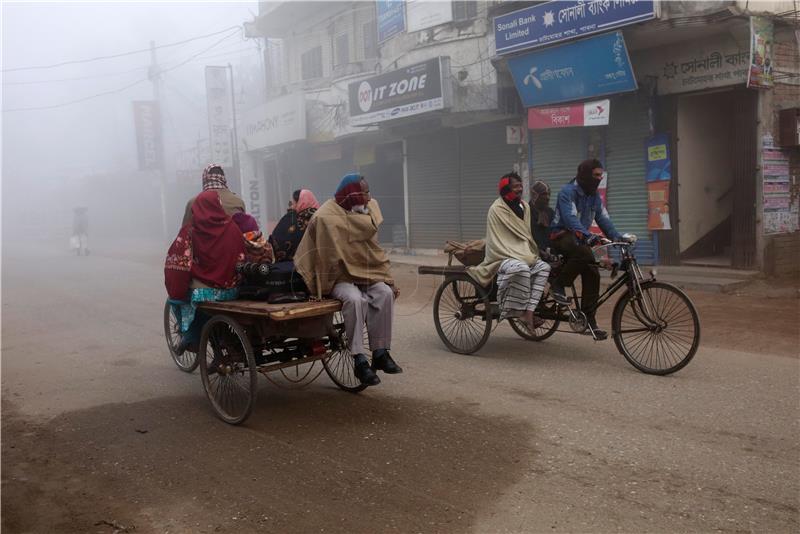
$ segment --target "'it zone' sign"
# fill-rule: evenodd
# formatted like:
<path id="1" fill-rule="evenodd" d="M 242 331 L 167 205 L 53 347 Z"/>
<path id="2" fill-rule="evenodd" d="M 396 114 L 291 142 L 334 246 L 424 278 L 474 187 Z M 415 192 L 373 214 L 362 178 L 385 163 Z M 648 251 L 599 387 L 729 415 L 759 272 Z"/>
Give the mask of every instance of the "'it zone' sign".
<path id="1" fill-rule="evenodd" d="M 372 124 L 393 119 L 411 116 L 430 111 L 445 109 L 450 106 L 449 57 L 438 57 L 430 60 L 349 84 L 348 89 L 349 95 L 350 124 L 356 126 Z"/>

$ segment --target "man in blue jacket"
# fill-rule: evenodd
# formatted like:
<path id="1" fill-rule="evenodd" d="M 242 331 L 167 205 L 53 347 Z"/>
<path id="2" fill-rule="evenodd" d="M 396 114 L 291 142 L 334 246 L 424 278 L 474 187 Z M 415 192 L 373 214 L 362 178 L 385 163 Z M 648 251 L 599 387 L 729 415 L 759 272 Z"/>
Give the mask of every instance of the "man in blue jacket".
<path id="1" fill-rule="evenodd" d="M 555 249 L 565 257 L 565 263 L 558 277 L 551 281 L 551 290 L 555 299 L 562 304 L 569 304 L 564 288 L 572 284 L 577 276 L 581 275 L 582 287 L 581 306 L 597 339 L 607 339 L 607 333 L 597 327 L 593 307 L 598 300 L 600 277 L 591 246 L 605 242 L 604 237 L 590 233 L 589 228 L 595 220 L 607 237 L 615 241 L 621 239 L 608 214 L 597 191 L 604 172 L 602 164 L 596 159 L 588 159 L 579 164 L 576 177 L 561 189 L 557 199 L 555 214 L 550 229 L 550 240 Z"/>

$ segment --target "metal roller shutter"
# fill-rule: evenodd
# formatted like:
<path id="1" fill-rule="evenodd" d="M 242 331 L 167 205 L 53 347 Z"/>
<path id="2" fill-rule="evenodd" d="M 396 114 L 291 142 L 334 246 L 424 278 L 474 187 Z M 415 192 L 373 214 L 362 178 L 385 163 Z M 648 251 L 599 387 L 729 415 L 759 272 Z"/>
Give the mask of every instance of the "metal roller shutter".
<path id="1" fill-rule="evenodd" d="M 457 198 L 459 182 L 458 175 L 458 144 L 454 129 L 445 129 L 426 135 L 407 138 L 407 158 L 409 209 L 409 227 L 411 248 L 442 249 L 447 239 L 457 240 L 461 238 L 459 228 L 459 204 Z"/>
<path id="2" fill-rule="evenodd" d="M 463 240 L 481 239 L 485 237 L 486 229 L 486 218 L 489 206 L 498 197 L 497 184 L 500 176 L 512 170 L 519 157 L 517 151 L 518 145 L 510 145 L 506 143 L 506 126 L 510 122 L 505 121 L 496 123 L 483 124 L 460 129 L 458 133 L 461 147 L 461 186 L 460 190 L 461 210 L 461 236 Z"/>
<path id="3" fill-rule="evenodd" d="M 580 128 L 563 128 L 565 129 L 531 130 L 533 168 L 532 179 L 546 182 L 551 188 L 551 207 L 554 207 L 559 190 L 574 177 L 579 163 L 586 157 L 586 149 L 585 132 Z"/>
<path id="4" fill-rule="evenodd" d="M 606 159 L 605 163 L 609 178 L 607 195 L 608 209 L 616 228 L 621 232 L 631 232 L 636 234 L 639 238 L 636 250 L 637 259 L 644 264 L 655 264 L 655 250 L 653 237 L 647 226 L 647 193 L 645 177 L 645 153 L 644 144 L 649 135 L 649 124 L 646 105 L 634 95 L 617 98 L 612 101 L 610 123 L 607 128 L 606 141 Z"/>

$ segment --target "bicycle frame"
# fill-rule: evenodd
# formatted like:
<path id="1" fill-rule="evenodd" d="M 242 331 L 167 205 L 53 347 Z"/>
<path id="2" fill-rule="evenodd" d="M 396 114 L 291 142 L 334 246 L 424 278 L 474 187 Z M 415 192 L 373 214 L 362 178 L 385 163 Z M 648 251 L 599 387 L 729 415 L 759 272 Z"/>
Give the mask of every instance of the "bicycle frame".
<path id="1" fill-rule="evenodd" d="M 617 292 L 626 286 L 633 296 L 633 300 L 638 301 L 640 309 L 634 308 L 634 312 L 644 325 L 654 328 L 661 324 L 654 317 L 652 305 L 648 299 L 643 299 L 642 283 L 648 280 L 643 274 L 633 253 L 634 244 L 626 242 L 613 242 L 597 247 L 594 251 L 613 247 L 619 249 L 621 261 L 620 265 L 614 264 L 612 271 L 613 281 L 599 296 L 595 304 L 586 310 L 581 310 L 584 314 L 592 315 Z M 579 298 L 573 285 L 572 290 L 574 302 L 580 307 L 582 297 Z M 617 269 L 621 269 L 622 273 L 619 277 L 615 276 Z M 573 315 L 574 311 L 570 309 L 570 315 Z M 650 280 L 655 279 L 651 276 Z"/>

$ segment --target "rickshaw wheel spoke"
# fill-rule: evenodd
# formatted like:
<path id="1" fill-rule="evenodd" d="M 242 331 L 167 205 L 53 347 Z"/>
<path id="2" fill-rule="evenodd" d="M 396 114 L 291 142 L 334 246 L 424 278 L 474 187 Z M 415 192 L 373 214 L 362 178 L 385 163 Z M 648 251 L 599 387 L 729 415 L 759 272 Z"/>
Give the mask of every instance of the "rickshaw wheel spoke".
<path id="1" fill-rule="evenodd" d="M 235 320 L 226 316 L 218 315 L 209 320 L 203 328 L 200 345 L 199 360 L 201 377 L 206 394 L 217 415 L 224 421 L 231 424 L 241 424 L 251 413 L 255 403 L 257 388 L 257 371 L 252 347 L 245 331 Z"/>
<path id="2" fill-rule="evenodd" d="M 434 301 L 434 319 L 437 332 L 445 345 L 453 352 L 464 354 L 472 354 L 481 348 L 487 340 L 491 332 L 491 325 L 492 321 L 489 297 L 485 290 L 465 274 L 464 276 L 448 277 L 438 289 Z"/>
<path id="3" fill-rule="evenodd" d="M 641 371 L 649 374 L 664 375 L 675 372 L 686 366 L 694 356 L 699 345 L 700 333 L 699 319 L 695 309 L 689 298 L 677 287 L 661 282 L 650 281 L 642 283 L 641 297 L 633 299 L 630 292 L 623 295 L 616 305 L 612 319 L 615 344 L 628 362 Z"/>
<path id="4" fill-rule="evenodd" d="M 180 323 L 174 312 L 172 305 L 167 301 L 164 308 L 163 319 L 165 336 L 170 354 L 174 362 L 179 369 L 185 372 L 190 373 L 196 369 L 199 363 L 197 353 L 186 350 L 181 356 L 177 354 L 176 349 L 181 340 L 180 327 Z"/>

